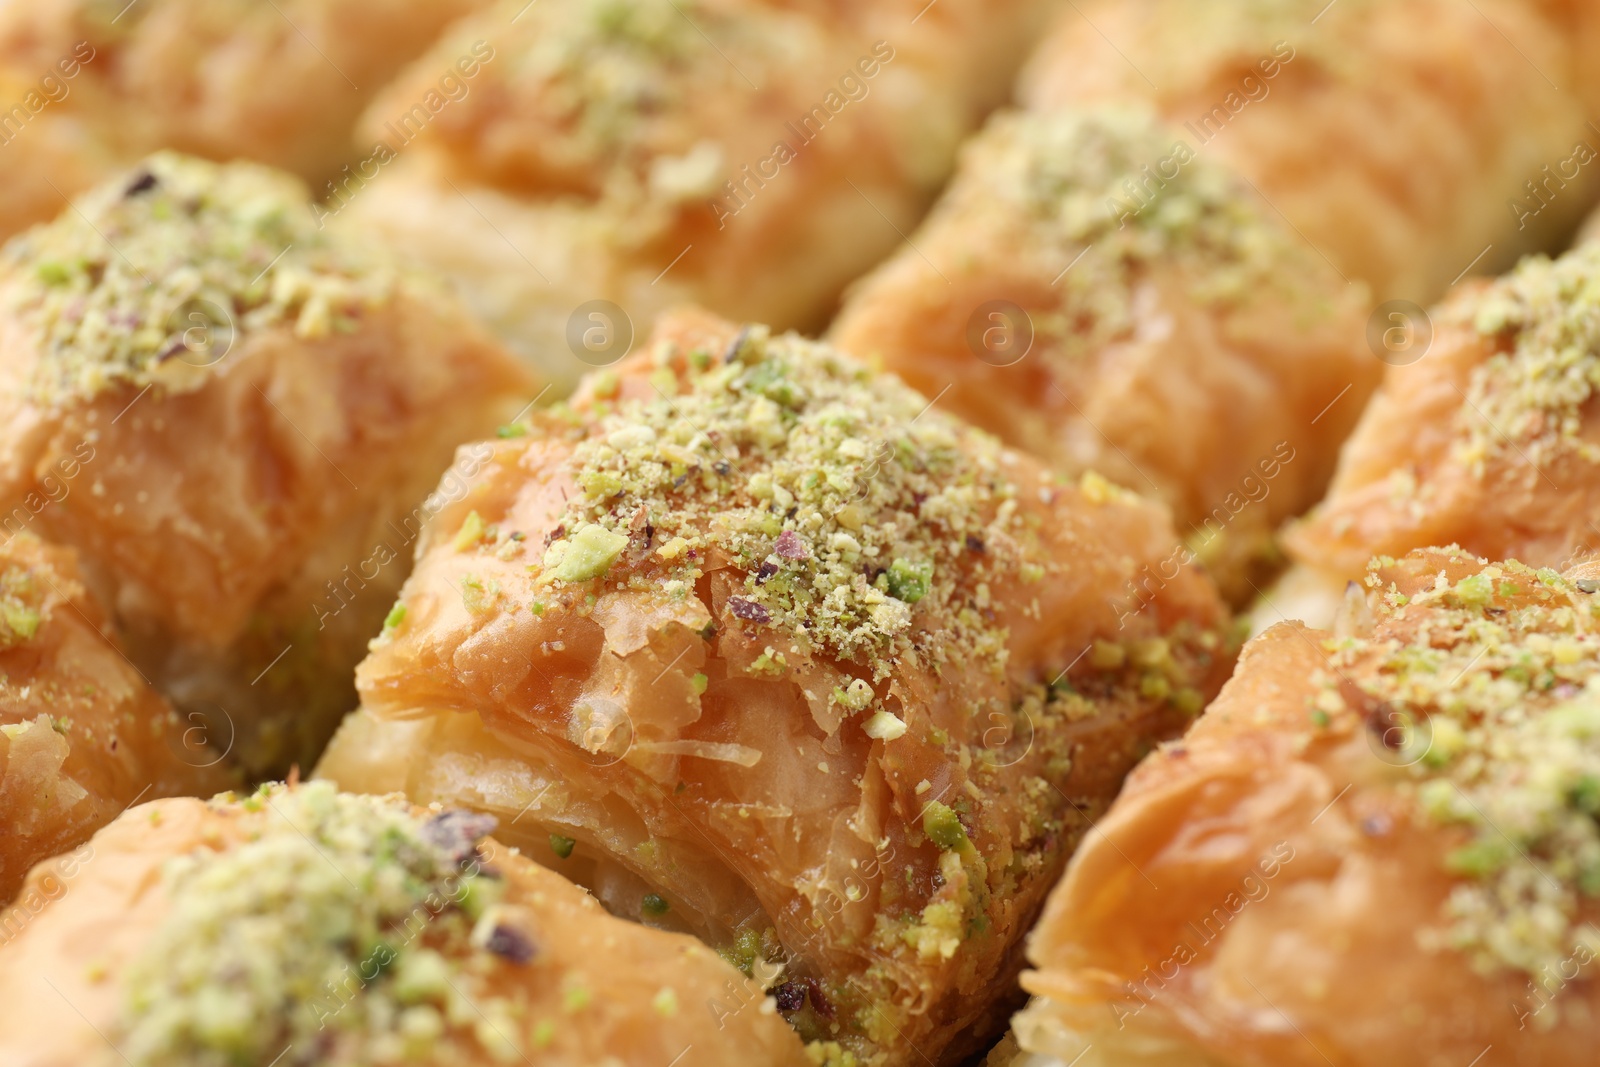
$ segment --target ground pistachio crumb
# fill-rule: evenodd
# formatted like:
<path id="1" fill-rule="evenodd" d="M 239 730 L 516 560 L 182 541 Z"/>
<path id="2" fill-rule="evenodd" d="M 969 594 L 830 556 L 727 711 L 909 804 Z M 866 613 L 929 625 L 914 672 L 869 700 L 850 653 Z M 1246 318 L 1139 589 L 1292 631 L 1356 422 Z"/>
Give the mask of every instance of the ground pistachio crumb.
<path id="1" fill-rule="evenodd" d="M 252 163 L 215 164 L 164 151 L 91 192 L 72 210 L 13 239 L 0 255 L 5 280 L 0 300 L 32 335 L 41 357 L 30 385 L 35 401 L 53 405 L 92 397 L 118 383 L 182 391 L 197 388 L 244 334 L 281 325 L 308 339 L 355 330 L 366 311 L 390 298 L 395 276 L 385 267 L 318 228 L 305 190 L 294 178 Z"/>
<path id="2" fill-rule="evenodd" d="M 1459 556 L 1409 597 L 1381 577 L 1394 560 L 1375 561 L 1367 585 L 1379 594 L 1375 630 L 1371 635 L 1330 639 L 1331 670 L 1319 678 L 1308 708 L 1321 724 L 1353 700 L 1365 711 L 1418 724 L 1394 762 L 1403 764 L 1420 818 L 1461 840 L 1444 858 L 1445 869 L 1460 879 L 1449 896 L 1439 929 L 1425 933 L 1424 942 L 1462 950 L 1484 971 L 1509 968 L 1534 974 L 1559 964 L 1581 944 L 1600 945 L 1600 932 L 1578 919 L 1583 902 L 1600 897 L 1600 647 L 1600 598 L 1548 570 Z"/>
<path id="3" fill-rule="evenodd" d="M 1543 256 L 1530 256 L 1468 303 L 1448 310 L 1495 344 L 1495 354 L 1474 369 L 1459 415 L 1466 429 L 1457 449 L 1459 458 L 1481 476 L 1488 456 L 1505 455 L 1512 461 L 1529 460 L 1542 466 L 1563 454 L 1576 454 L 1591 462 L 1600 461 L 1600 449 L 1581 438 L 1584 407 L 1600 385 L 1600 245 L 1589 242 L 1553 261 Z"/>
<path id="4" fill-rule="evenodd" d="M 36 635 L 43 620 L 50 588 L 47 583 L 41 582 L 29 568 L 15 562 L 8 562 L 0 571 L 0 650 L 10 649 L 28 642 Z"/>
<path id="5" fill-rule="evenodd" d="M 468 1011 L 461 989 L 471 989 L 473 1004 L 492 1017 L 505 1015 L 505 1006 L 463 974 L 470 962 L 472 920 L 498 893 L 499 883 L 475 864 L 474 842 L 493 827 L 492 818 L 460 811 L 418 818 L 403 801 L 338 793 L 330 783 L 314 782 L 296 787 L 271 786 L 253 807 L 221 797 L 212 804 L 237 814 L 244 838 L 227 848 L 202 848 L 169 861 L 162 875 L 172 903 L 168 916 L 128 968 L 116 1045 L 133 1067 L 211 1067 L 268 1061 L 288 1045 L 328 1048 L 331 1059 L 354 1063 L 387 1046 L 420 1053 L 446 1039 L 438 1020 Z M 453 1050 L 471 1057 L 470 1045 Z"/>
<path id="6" fill-rule="evenodd" d="M 648 567 L 656 577 L 691 588 L 708 558 L 729 559 L 746 574 L 742 589 L 725 604 L 726 624 L 795 637 L 796 647 L 777 647 L 753 669 L 779 675 L 794 654 L 819 649 L 885 673 L 890 656 L 905 653 L 998 662 L 1005 637 L 983 600 L 989 583 L 1016 578 L 1029 563 L 1041 574 L 1053 566 L 1009 499 L 1016 495 L 996 441 L 928 409 L 927 400 L 890 376 L 876 374 L 825 345 L 752 327 L 704 369 L 667 351 L 681 376 L 670 391 L 590 412 L 570 462 L 579 491 L 570 497 L 536 580 L 543 583 L 619 580 Z M 935 643 L 913 625 L 914 611 L 937 612 L 944 630 Z M 859 711 L 873 694 L 865 681 L 836 699 Z"/>

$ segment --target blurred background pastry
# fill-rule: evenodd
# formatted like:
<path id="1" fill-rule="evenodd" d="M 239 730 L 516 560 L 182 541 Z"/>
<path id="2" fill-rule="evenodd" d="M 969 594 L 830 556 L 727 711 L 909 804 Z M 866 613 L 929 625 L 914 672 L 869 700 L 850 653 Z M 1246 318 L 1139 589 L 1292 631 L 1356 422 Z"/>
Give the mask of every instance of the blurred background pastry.
<path id="1" fill-rule="evenodd" d="M 266 5 L 240 0 L 54 0 L 48 3 L 11 3 L 0 7 L 0 168 L 10 194 L 0 213 L 0 238 L 59 214 L 70 197 L 156 149 L 171 148 L 217 160 L 249 159 L 288 169 L 319 187 L 353 159 L 355 120 L 381 87 L 455 19 L 484 5 L 487 0 L 277 0 Z"/>
<path id="2" fill-rule="evenodd" d="M 1349 285 L 1244 182 L 1138 106 L 1003 113 L 964 146 L 958 174 L 931 215 L 894 257 L 854 286 L 830 336 L 847 350 L 876 360 L 949 409 L 1075 476 L 1089 469 L 1166 502 L 1191 549 L 1235 602 L 1249 599 L 1279 566 L 1274 530 L 1320 497 L 1342 442 L 1383 370 L 1363 341 L 1369 299 L 1364 285 Z"/>
<path id="3" fill-rule="evenodd" d="M 824 345 L 688 313 L 664 320 L 649 350 L 586 382 L 575 399 L 499 445 L 471 495 L 437 516 L 390 625 L 357 675 L 364 707 L 343 726 L 317 772 L 345 787 L 493 811 L 529 854 L 591 886 L 612 911 L 701 935 L 766 983 L 782 1010 L 825 1063 L 958 1063 L 1004 1024 L 1023 933 L 1070 850 L 1138 756 L 1188 723 L 1227 670 L 1233 650 L 1227 616 L 1210 581 L 1188 565 L 1162 510 L 1094 476 L 1068 482 L 933 408 L 928 399 Z"/>
<path id="4" fill-rule="evenodd" d="M 349 675 L 408 571 L 415 537 L 427 519 L 429 490 L 459 494 L 475 460 L 464 455 L 439 484 L 458 444 L 486 434 L 535 396 L 526 372 L 442 292 L 318 230 L 299 182 L 252 164 L 220 165 L 163 153 L 103 185 L 57 220 L 16 237 L 0 254 L 0 520 L 8 534 L 25 529 L 79 550 L 88 584 L 106 605 L 134 663 L 184 711 L 199 711 L 243 766 L 258 774 L 312 760 L 353 698 Z"/>
<path id="5" fill-rule="evenodd" d="M 339 224 L 383 235 L 404 253 L 452 278 L 471 307 L 545 374 L 565 387 L 645 338 L 655 314 L 686 301 L 777 328 L 823 326 L 842 287 L 885 255 L 916 222 L 950 171 L 959 140 L 1000 100 L 1030 34 L 1056 6 L 1044 0 L 869 3 L 645 0 L 627 5 L 605 0 L 533 5 L 507 0 L 456 26 L 373 104 L 361 128 L 372 157 L 328 199 Z M 438 89 L 439 72 L 463 56 L 476 61 L 462 96 L 431 114 L 420 104 Z M 471 53 L 481 39 L 494 54 Z"/>
<path id="6" fill-rule="evenodd" d="M 1519 255 L 1561 240 L 1591 202 L 1600 171 L 1573 160 L 1581 143 L 1600 147 L 1568 71 L 1593 62 L 1569 52 L 1564 32 L 1526 0 L 1201 0 L 1102 0 L 1075 5 L 1030 61 L 1019 92 L 1026 105 L 1041 110 L 1098 102 L 1124 105 L 1145 100 L 1184 134 L 1195 152 L 1227 162 L 1347 277 L 1368 281 L 1377 297 L 1427 304 L 1462 274 L 1505 270 Z"/>
<path id="7" fill-rule="evenodd" d="M 294 787 L 268 786 L 244 798 L 166 800 L 134 808 L 92 840 L 92 857 L 74 867 L 67 889 L 25 920 L 6 912 L 7 943 L 0 955 L 0 988 L 7 1024 L 0 1036 L 0 1058 L 19 1067 L 180 1067 L 230 1063 L 501 1064 L 697 1063 L 805 1067 L 801 1044 L 748 979 L 694 940 L 611 918 L 588 894 L 487 837 L 495 820 L 463 812 L 413 809 L 399 799 L 340 795 L 325 782 Z M 715 997 L 731 1002 L 718 1027 L 707 1026 L 706 1008 Z M 50 876 L 42 867 L 30 879 L 30 889 Z"/>

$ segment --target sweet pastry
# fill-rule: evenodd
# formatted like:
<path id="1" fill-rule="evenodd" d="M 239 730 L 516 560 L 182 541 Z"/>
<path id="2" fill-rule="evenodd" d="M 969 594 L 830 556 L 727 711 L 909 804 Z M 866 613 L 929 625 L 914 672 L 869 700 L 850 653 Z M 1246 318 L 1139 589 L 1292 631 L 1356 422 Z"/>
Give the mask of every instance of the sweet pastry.
<path id="1" fill-rule="evenodd" d="M 464 453 L 440 485 L 457 444 L 487 434 L 536 394 L 523 369 L 442 292 L 317 229 L 300 184 L 285 175 L 250 164 L 218 165 L 164 153 L 117 177 L 54 222 L 18 236 L 0 254 L 0 525 L 8 534 L 26 530 L 79 551 L 88 584 L 106 606 L 137 668 L 180 707 L 206 717 L 212 736 L 254 773 L 312 761 L 353 698 L 349 675 L 405 577 L 414 540 L 430 511 L 461 492 L 478 459 Z"/>
<path id="2" fill-rule="evenodd" d="M 1588 972 L 1600 946 L 1600 826 L 1594 818 L 1600 763 L 1600 620 L 1593 567 L 1559 573 L 1442 549 L 1376 562 L 1334 634 L 1282 623 L 1247 645 L 1235 677 L 1182 741 L 1163 747 L 1136 770 L 1097 833 L 1085 840 L 1029 942 L 1033 969 L 1022 980 L 1037 999 L 1016 1021 L 1022 1046 L 1081 1067 L 1137 1065 L 1330 1067 L 1466 1064 L 1572 1067 L 1593 1062 L 1597 992 Z"/>
<path id="3" fill-rule="evenodd" d="M 1247 4 L 1209 0 L 1104 0 L 1072 6 L 1023 74 L 1021 98 L 1040 110 L 1097 102 L 1122 105 L 1145 100 L 1176 127 L 1194 152 L 1226 162 L 1251 181 L 1286 220 L 1348 277 L 1369 281 L 1379 299 L 1428 304 L 1463 274 L 1503 271 L 1522 253 L 1548 247 L 1564 236 L 1592 200 L 1600 170 L 1587 164 L 1599 143 L 1564 73 L 1572 57 L 1561 33 L 1525 0 L 1337 0 L 1252 0 Z"/>
<path id="4" fill-rule="evenodd" d="M 228 785 L 223 749 L 210 745 L 199 722 L 181 720 L 110 641 L 103 612 L 87 593 L 72 552 L 43 544 L 30 533 L 16 533 L 0 544 L 0 826 L 0 905 L 11 902 L 29 869 L 40 861 L 76 848 L 130 805 L 141 799 L 215 791 Z M 42 875 L 36 888 L 46 895 L 61 893 L 61 880 Z M 41 905 L 27 899 L 17 905 L 26 911 Z M 58 489 L 65 484 L 59 474 L 49 484 Z M 72 462 L 94 459 L 92 449 Z"/>
<path id="5" fill-rule="evenodd" d="M 70 198 L 155 149 L 172 148 L 219 160 L 250 159 L 292 170 L 319 188 L 359 158 L 352 138 L 357 117 L 380 88 L 454 20 L 484 5 L 485 0 L 283 0 L 265 5 L 239 0 L 54 0 L 0 7 L 0 168 L 11 196 L 0 214 L 0 238 L 59 213 Z"/>
<path id="6" fill-rule="evenodd" d="M 956 178 L 929 218 L 893 258 L 854 286 L 830 336 L 843 348 L 881 364 L 949 409 L 1076 476 L 1088 469 L 1166 501 L 1190 547 L 1233 600 L 1248 600 L 1281 558 L 1272 539 L 1277 525 L 1319 500 L 1338 451 L 1383 369 L 1362 340 L 1368 308 L 1364 287 L 1350 286 L 1263 203 L 1250 186 L 1138 108 L 1096 108 L 1001 114 L 965 146 Z"/>
<path id="7" fill-rule="evenodd" d="M 434 517 L 415 572 L 358 677 L 363 709 L 345 722 L 317 771 L 347 790 L 386 791 L 497 814 L 507 841 L 592 888 L 612 911 L 695 933 L 742 964 L 827 1065 L 959 1063 L 1004 1024 L 1023 934 L 1073 846 L 1142 753 L 1181 729 L 1215 691 L 1232 658 L 1230 626 L 1213 586 L 1183 556 L 1162 510 L 1092 475 L 1066 481 L 942 413 L 925 398 L 827 346 L 694 313 L 665 318 L 648 350 L 586 380 L 574 400 L 499 443 L 470 494 Z"/>
<path id="8" fill-rule="evenodd" d="M 0 913 L 0 1060 L 18 1067 L 208 1067 L 224 1064 L 588 1064 L 692 1063 L 807 1067 L 803 1049 L 755 984 L 693 939 L 613 919 L 588 894 L 486 836 L 495 820 L 468 812 L 414 809 L 399 799 L 341 795 L 324 782 L 295 787 L 265 786 L 250 796 L 168 800 L 141 805 L 101 831 L 71 865 L 66 889 L 34 914 Z M 706 1003 L 721 997 L 733 1003 L 716 1028 L 707 1024 Z M 41 889 L 54 874 L 47 864 L 30 875 L 29 889 Z"/>
<path id="9" fill-rule="evenodd" d="M 1346 581 L 1360 576 L 1372 555 L 1400 556 L 1415 548 L 1453 544 L 1489 558 L 1514 558 L 1536 566 L 1562 568 L 1592 556 L 1600 545 L 1600 430 L 1589 402 L 1600 375 L 1600 332 L 1595 311 L 1600 285 L 1600 245 L 1586 244 L 1553 261 L 1533 256 L 1501 279 L 1465 282 L 1412 328 L 1431 336 L 1405 363 L 1392 366 L 1345 448 L 1326 500 L 1283 537 L 1288 552 L 1303 571 L 1291 580 L 1324 590 L 1321 608 L 1303 616 L 1314 622 L 1327 619 Z"/>
<path id="10" fill-rule="evenodd" d="M 1046 0 L 896 2 L 846 6 L 830 0 L 790 3 L 761 0 L 586 0 L 534 5 L 507 0 L 458 26 L 372 105 L 362 130 L 372 153 L 327 202 L 336 223 L 384 235 L 404 253 L 454 279 L 467 303 L 546 375 L 569 386 L 586 370 L 615 361 L 647 336 L 653 316 L 680 303 L 700 303 L 737 319 L 808 328 L 823 326 L 843 285 L 881 259 L 914 224 L 948 174 L 959 141 L 998 100 Z M 426 102 L 441 66 L 486 39 L 494 55 L 476 64 L 472 94 L 430 113 Z"/>

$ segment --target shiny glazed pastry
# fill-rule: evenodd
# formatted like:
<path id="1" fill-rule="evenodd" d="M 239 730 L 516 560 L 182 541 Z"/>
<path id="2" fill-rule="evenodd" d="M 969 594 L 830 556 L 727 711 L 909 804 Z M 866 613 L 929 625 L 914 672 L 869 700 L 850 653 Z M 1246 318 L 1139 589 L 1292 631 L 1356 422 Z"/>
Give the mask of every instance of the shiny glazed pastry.
<path id="1" fill-rule="evenodd" d="M 45 545 L 30 534 L 18 534 L 0 544 L 0 827 L 0 904 L 11 902 L 29 869 L 39 861 L 76 847 L 136 800 L 180 794 L 214 792 L 227 784 L 220 753 L 205 746 L 203 733 L 184 723 L 109 641 L 103 610 L 88 596 L 71 551 Z M 17 907 L 35 909 L 39 901 L 24 899 Z"/>
<path id="2" fill-rule="evenodd" d="M 58 220 L 14 238 L 0 255 L 0 523 L 8 535 L 25 529 L 79 549 L 89 585 L 109 609 L 138 668 L 181 707 L 207 718 L 209 739 L 255 771 L 310 762 L 353 699 L 349 676 L 409 568 L 412 543 L 432 506 L 426 500 L 459 443 L 484 434 L 533 395 L 523 369 L 441 293 L 318 231 L 297 181 L 248 163 L 222 166 L 163 153 L 105 185 Z"/>
<path id="3" fill-rule="evenodd" d="M 1320 498 L 1337 453 L 1383 368 L 1363 343 L 1367 306 L 1364 288 L 1347 284 L 1240 180 L 1137 108 L 1000 114 L 964 148 L 958 175 L 933 213 L 896 256 L 854 287 L 831 336 L 842 348 L 881 363 L 945 407 L 1075 475 L 1089 468 L 1171 505 L 1181 534 L 1231 598 L 1242 602 L 1279 558 L 1272 532 Z"/>
<path id="4" fill-rule="evenodd" d="M 328 200 L 340 223 L 386 236 L 403 252 L 453 278 L 472 308 L 547 375 L 569 386 L 585 371 L 621 356 L 661 311 L 688 301 L 781 327 L 821 327 L 844 285 L 884 256 L 916 221 L 948 174 L 960 140 L 999 99 L 1047 3 L 1040 0 L 840 3 L 751 0 L 583 0 L 533 5 L 507 0 L 457 27 L 371 106 L 362 129 L 373 153 Z M 470 94 L 431 115 L 420 106 L 444 65 L 485 39 L 494 54 L 476 65 Z"/>
<path id="5" fill-rule="evenodd" d="M 493 811 L 532 856 L 590 886 L 613 912 L 700 935 L 762 981 L 823 1064 L 957 1063 L 1004 1023 L 1023 934 L 1089 819 L 1104 808 L 1134 760 L 1183 726 L 1217 688 L 1233 657 L 1226 615 L 1210 582 L 1188 566 L 1161 510 L 1092 475 L 1068 483 L 937 410 L 926 398 L 824 345 L 688 313 L 665 320 L 650 350 L 587 380 L 574 401 L 499 443 L 470 494 L 435 518 L 402 598 L 357 676 L 364 707 L 345 723 L 317 771 L 349 790 L 403 790 L 414 799 Z"/>
<path id="6" fill-rule="evenodd" d="M 1600 551 L 1600 425 L 1592 416 L 1592 400 L 1600 375 L 1600 246 L 1588 243 L 1554 261 L 1533 256 L 1500 280 L 1467 282 L 1410 329 L 1431 331 L 1431 344 L 1413 362 L 1392 366 L 1345 448 L 1327 499 L 1283 539 L 1298 568 L 1285 580 L 1319 592 L 1324 606 L 1306 613 L 1309 619 L 1327 618 L 1346 580 L 1360 576 L 1371 555 L 1401 555 L 1417 547 L 1455 544 L 1472 553 L 1561 568 Z"/>
<path id="7" fill-rule="evenodd" d="M 1335 634 L 1283 623 L 1247 645 L 1236 675 L 1185 738 L 1146 759 L 1075 859 L 1030 941 L 1026 986 L 1037 998 L 1016 1023 L 1023 1046 L 1084 1067 L 1447 1067 L 1576 1067 L 1594 1062 L 1600 995 L 1592 979 L 1600 940 L 1600 606 L 1592 569 L 1567 574 L 1431 549 L 1376 563 Z"/>
<path id="8" fill-rule="evenodd" d="M 1369 282 L 1379 298 L 1429 303 L 1464 272 L 1492 273 L 1563 236 L 1591 200 L 1600 171 L 1590 163 L 1599 142 L 1576 99 L 1556 86 L 1574 84 L 1564 37 L 1525 0 L 1338 0 L 1199 0 L 1098 0 L 1069 11 L 1023 74 L 1021 96 L 1029 106 L 1044 110 L 1093 102 L 1149 101 L 1201 154 L 1213 154 L 1250 180 L 1283 216 L 1347 275 Z M 1541 200 L 1528 184 L 1551 182 Z"/>
<path id="9" fill-rule="evenodd" d="M 38 914 L 0 913 L 0 1060 L 13 1067 L 282 1067 L 319 1064 L 431 1065 L 539 1063 L 551 1067 L 686 1062 L 745 1067 L 806 1067 L 802 1046 L 754 984 L 692 939 L 613 919 L 586 892 L 486 837 L 495 820 L 467 812 L 414 809 L 398 798 L 341 795 L 325 782 L 294 787 L 266 786 L 247 798 L 161 800 L 130 810 L 71 857 L 34 870 L 30 890 L 57 876 L 64 887 Z M 707 1025 L 705 1001 L 714 996 L 736 1001 L 719 1028 Z"/>
<path id="10" fill-rule="evenodd" d="M 0 214 L 0 238 L 58 214 L 64 201 L 155 149 L 172 148 L 219 160 L 250 159 L 288 169 L 319 185 L 359 158 L 352 140 L 357 117 L 382 85 L 425 48 L 451 21 L 484 5 L 485 0 L 283 0 L 265 5 L 246 0 L 53 0 L 49 3 L 13 3 L 0 6 L 0 164 L 9 194 Z"/>

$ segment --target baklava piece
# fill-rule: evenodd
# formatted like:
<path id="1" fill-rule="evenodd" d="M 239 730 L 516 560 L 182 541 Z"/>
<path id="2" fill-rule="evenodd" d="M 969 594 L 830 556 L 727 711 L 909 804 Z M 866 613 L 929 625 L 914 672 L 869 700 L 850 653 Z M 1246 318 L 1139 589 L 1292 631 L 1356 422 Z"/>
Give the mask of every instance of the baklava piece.
<path id="1" fill-rule="evenodd" d="M 1090 474 L 1067 482 L 941 412 L 926 397 L 822 344 L 686 313 L 665 321 L 649 350 L 586 381 L 574 400 L 499 443 L 470 495 L 434 518 L 415 572 L 358 677 L 363 709 L 346 721 L 317 771 L 344 787 L 493 812 L 529 854 L 586 884 L 616 913 L 700 935 L 760 981 L 826 1064 L 957 1063 L 1004 1025 L 1024 934 L 1072 849 L 1142 753 L 1184 727 L 1216 690 L 1232 662 L 1231 627 L 1212 583 L 1188 565 L 1162 510 Z"/>
<path id="2" fill-rule="evenodd" d="M 945 407 L 1074 475 L 1090 469 L 1166 502 L 1191 548 L 1236 603 L 1248 599 L 1281 559 L 1272 537 L 1277 526 L 1320 499 L 1342 443 L 1383 370 L 1362 340 L 1368 308 L 1365 287 L 1347 284 L 1238 177 L 1187 147 L 1182 136 L 1138 109 L 1093 108 L 1048 114 L 1003 113 L 965 147 L 957 177 L 933 213 L 896 256 L 855 286 L 831 335 L 843 349 L 876 360 Z"/>
<path id="3" fill-rule="evenodd" d="M 1247 645 L 1235 677 L 1182 741 L 1163 747 L 1136 770 L 1109 814 L 1079 850 L 1030 942 L 1025 985 L 1037 998 L 1015 1026 L 1023 1046 L 1079 1067 L 1378 1067 L 1463 1065 L 1569 1067 L 1592 1063 L 1600 1029 L 1600 989 L 1592 980 L 1600 933 L 1600 605 L 1592 568 L 1562 573 L 1443 550 L 1377 560 L 1334 634 L 1283 623 Z"/>
<path id="4" fill-rule="evenodd" d="M 355 704 L 350 675 L 409 569 L 413 542 L 430 512 L 461 488 L 478 459 L 465 453 L 440 485 L 457 444 L 485 435 L 534 395 L 524 370 L 442 292 L 317 229 L 301 185 L 285 175 L 250 164 L 218 165 L 164 153 L 110 182 L 55 221 L 18 236 L 0 254 L 0 526 L 9 534 L 25 529 L 79 550 L 88 584 L 108 608 L 135 664 L 184 711 L 199 712 L 252 773 L 311 763 L 342 714 Z"/>
<path id="5" fill-rule="evenodd" d="M 756 985 L 695 940 L 613 919 L 589 894 L 487 837 L 495 820 L 469 812 L 413 809 L 400 798 L 341 795 L 324 782 L 295 787 L 265 786 L 246 798 L 164 800 L 134 808 L 93 838 L 90 856 L 40 866 L 28 880 L 32 889 L 57 876 L 67 885 L 36 914 L 0 913 L 7 934 L 0 956 L 0 1060 L 17 1067 L 291 1067 L 295 1065 L 628 1064 L 808 1067 L 803 1048 Z M 708 1000 L 731 1001 L 718 1027 L 708 1026 Z"/>

